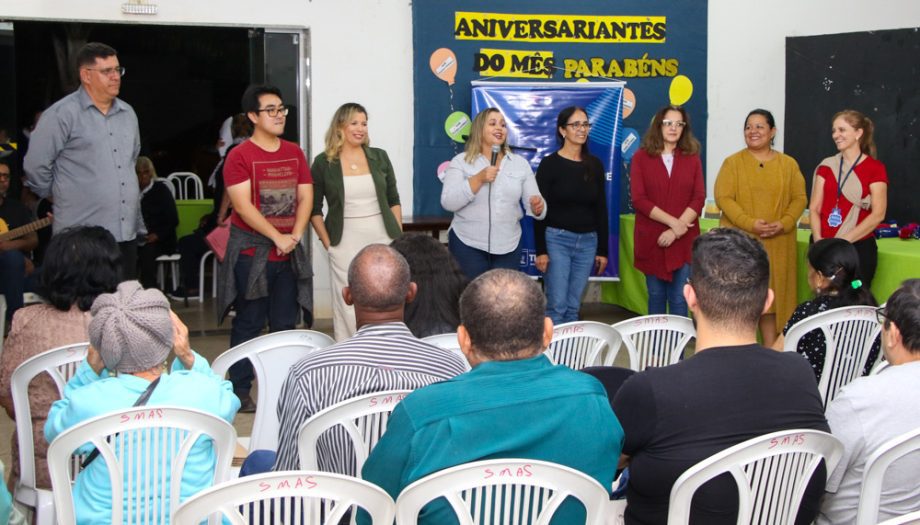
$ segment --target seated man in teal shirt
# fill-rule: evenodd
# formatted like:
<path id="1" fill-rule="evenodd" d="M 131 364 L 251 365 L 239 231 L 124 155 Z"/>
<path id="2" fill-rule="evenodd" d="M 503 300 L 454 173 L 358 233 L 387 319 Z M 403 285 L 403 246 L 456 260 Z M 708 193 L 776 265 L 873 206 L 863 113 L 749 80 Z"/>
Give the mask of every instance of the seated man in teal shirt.
<path id="1" fill-rule="evenodd" d="M 494 270 L 477 277 L 466 289 L 460 299 L 461 325 L 458 330 L 458 341 L 473 370 L 449 380 L 424 387 L 407 396 L 394 410 L 385 433 L 363 467 L 362 478 L 380 486 L 395 499 L 404 487 L 427 475 L 463 463 L 496 458 L 523 458 L 555 462 L 584 472 L 607 488 L 611 486 L 624 438 L 622 427 L 612 412 L 603 387 L 595 378 L 551 363 L 542 353 L 553 337 L 553 324 L 545 314 L 545 298 L 537 284 L 518 271 Z M 440 499 L 424 508 L 419 518 L 419 524 L 440 525 L 458 522 L 446 500 Z M 584 523 L 584 508 L 570 497 L 560 508 L 551 523 L 558 524 Z"/>

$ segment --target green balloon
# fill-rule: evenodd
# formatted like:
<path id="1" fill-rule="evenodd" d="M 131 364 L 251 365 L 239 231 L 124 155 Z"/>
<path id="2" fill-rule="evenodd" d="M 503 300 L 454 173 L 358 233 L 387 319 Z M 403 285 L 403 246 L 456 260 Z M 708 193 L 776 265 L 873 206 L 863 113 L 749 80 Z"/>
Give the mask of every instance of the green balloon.
<path id="1" fill-rule="evenodd" d="M 464 137 L 469 135 L 471 127 L 471 121 L 468 115 L 461 111 L 456 111 L 448 116 L 445 121 L 444 128 L 447 135 L 453 140 L 460 143 L 464 143 L 465 141 Z"/>

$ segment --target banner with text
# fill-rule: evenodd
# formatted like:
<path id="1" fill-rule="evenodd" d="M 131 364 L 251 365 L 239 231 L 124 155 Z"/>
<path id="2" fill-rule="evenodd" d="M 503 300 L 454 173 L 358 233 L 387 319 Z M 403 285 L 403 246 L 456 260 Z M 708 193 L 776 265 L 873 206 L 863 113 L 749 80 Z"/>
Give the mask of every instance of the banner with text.
<path id="1" fill-rule="evenodd" d="M 508 0 L 430 0 L 412 2 L 414 67 L 414 214 L 419 215 L 448 215 L 440 206 L 441 183 L 437 175 L 452 157 L 463 150 L 472 115 L 472 81 L 537 82 L 584 84 L 624 81 L 628 84 L 622 88 L 619 169 L 622 175 L 616 178 L 620 212 L 632 212 L 628 196 L 628 163 L 656 110 L 670 103 L 684 106 L 692 117 L 695 136 L 706 137 L 707 0 L 682 1 L 664 0 L 574 0 L 564 3 L 553 0 L 531 0 L 527 2 Z"/>
<path id="2" fill-rule="evenodd" d="M 472 92 L 472 117 L 487 108 L 494 107 L 499 109 L 505 118 L 508 131 L 507 141 L 515 153 L 527 159 L 535 172 L 543 158 L 558 149 L 555 133 L 556 117 L 561 110 L 572 105 L 585 107 L 592 126 L 588 141 L 589 151 L 600 159 L 604 167 L 606 198 L 608 213 L 608 239 L 597 239 L 608 244 L 608 266 L 599 278 L 617 278 L 618 272 L 619 204 L 621 112 L 624 82 L 571 83 L 507 83 L 474 81 Z M 522 220 L 521 269 L 530 275 L 540 275 L 533 264 L 536 256 L 532 218 L 526 215 Z"/>

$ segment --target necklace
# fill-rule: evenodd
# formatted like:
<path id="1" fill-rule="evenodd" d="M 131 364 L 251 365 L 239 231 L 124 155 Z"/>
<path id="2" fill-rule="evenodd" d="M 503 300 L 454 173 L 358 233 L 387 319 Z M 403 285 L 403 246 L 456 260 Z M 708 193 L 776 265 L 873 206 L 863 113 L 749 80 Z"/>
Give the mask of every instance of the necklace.
<path id="1" fill-rule="evenodd" d="M 351 170 L 353 171 L 357 171 L 358 167 L 357 164 L 353 163 L 350 166 Z"/>

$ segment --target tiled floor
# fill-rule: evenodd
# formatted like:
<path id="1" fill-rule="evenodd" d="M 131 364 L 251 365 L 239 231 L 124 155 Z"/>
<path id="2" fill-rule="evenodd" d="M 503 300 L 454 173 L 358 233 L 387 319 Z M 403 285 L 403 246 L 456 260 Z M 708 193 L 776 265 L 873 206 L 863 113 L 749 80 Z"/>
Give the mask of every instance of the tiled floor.
<path id="1" fill-rule="evenodd" d="M 190 338 L 193 349 L 211 361 L 229 347 L 230 318 L 218 327 L 216 323 L 214 300 L 208 299 L 202 304 L 192 300 L 187 307 L 180 301 L 172 301 L 173 308 L 189 328 Z M 582 312 L 583 318 L 609 324 L 633 317 L 633 313 L 616 306 L 597 303 L 587 303 Z M 4 411 L 0 411 L 0 457 L 6 466 L 11 465 L 11 440 L 14 424 Z M 239 414 L 233 424 L 240 435 L 250 435 L 253 421 L 253 414 Z M 313 329 L 332 335 L 332 319 L 318 319 Z M 622 363 L 618 361 L 618 365 L 625 366 L 625 358 Z"/>

